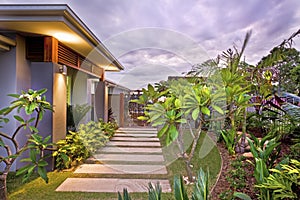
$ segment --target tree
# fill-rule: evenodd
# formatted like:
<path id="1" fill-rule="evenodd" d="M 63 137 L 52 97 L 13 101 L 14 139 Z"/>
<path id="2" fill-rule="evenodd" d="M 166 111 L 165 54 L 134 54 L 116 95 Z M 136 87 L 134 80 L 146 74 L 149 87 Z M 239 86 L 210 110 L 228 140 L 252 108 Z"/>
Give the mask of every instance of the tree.
<path id="1" fill-rule="evenodd" d="M 47 183 L 48 181 L 46 167 L 48 164 L 45 159 L 47 156 L 44 151 L 48 149 L 51 144 L 49 142 L 51 136 L 44 138 L 38 134 L 38 126 L 44 115 L 47 110 L 52 111 L 50 103 L 46 101 L 44 93 L 48 90 L 44 89 L 36 91 L 29 89 L 28 92 L 22 92 L 22 94 L 10 94 L 10 96 L 17 99 L 11 102 L 10 106 L 0 110 L 0 123 L 9 123 L 9 119 L 6 117 L 10 114 L 16 114 L 12 116 L 16 121 L 10 123 L 18 123 L 18 125 L 14 132 L 8 133 L 0 132 L 0 149 L 2 153 L 0 157 L 0 162 L 4 163 L 5 167 L 0 174 L 0 199 L 7 199 L 7 191 L 6 184 L 7 176 L 12 166 L 16 159 L 26 152 L 29 152 L 29 157 L 20 161 L 29 163 L 17 171 L 17 175 L 24 174 L 24 180 L 27 180 L 36 168 L 38 173 Z M 19 135 L 23 135 L 23 137 L 27 137 L 25 144 L 20 144 L 17 138 Z"/>
<path id="2" fill-rule="evenodd" d="M 287 39 L 283 40 L 283 42 L 272 49 L 269 54 L 261 59 L 256 67 L 262 71 L 260 72 L 267 71 L 271 72 L 272 82 L 278 82 L 279 86 L 278 86 L 280 90 L 282 90 L 293 93 L 296 93 L 298 88 L 297 89 L 298 82 L 292 78 L 292 70 L 300 65 L 300 52 L 294 48 L 292 48 L 293 43 L 294 43 L 293 39 L 300 34 L 300 29 L 294 33 Z"/>
<path id="3" fill-rule="evenodd" d="M 291 78 L 294 83 L 295 91 L 299 97 L 300 95 L 300 63 L 299 65 L 295 67 L 292 69 L 290 75 L 291 73 Z"/>
<path id="4" fill-rule="evenodd" d="M 179 79 L 177 80 L 172 80 L 167 82 L 166 86 L 166 90 L 162 91 L 155 90 L 153 86 L 148 86 L 150 89 L 152 94 L 156 91 L 156 95 L 151 96 L 156 98 L 150 101 L 146 101 L 145 95 L 140 97 L 136 102 L 142 104 L 147 104 L 146 109 L 145 116 L 138 118 L 141 120 L 147 120 L 152 123 L 152 126 L 157 126 L 161 127 L 158 133 L 158 138 L 165 137 L 166 139 L 166 144 L 169 145 L 176 140 L 181 156 L 185 163 L 187 175 L 190 182 L 194 182 L 191 165 L 191 161 L 195 153 L 196 148 L 205 123 L 206 117 L 210 116 L 211 112 L 210 107 L 211 107 L 223 114 L 223 112 L 221 108 L 217 106 L 217 101 L 218 95 L 223 94 L 217 92 L 213 93 L 211 87 L 199 83 L 189 82 L 185 79 Z M 189 127 L 189 132 L 192 136 L 192 144 L 189 150 L 183 135 L 188 134 L 181 126 L 186 123 Z M 192 123 L 198 121 L 196 129 L 192 129 Z M 149 91 L 144 90 L 144 94 L 149 94 Z"/>

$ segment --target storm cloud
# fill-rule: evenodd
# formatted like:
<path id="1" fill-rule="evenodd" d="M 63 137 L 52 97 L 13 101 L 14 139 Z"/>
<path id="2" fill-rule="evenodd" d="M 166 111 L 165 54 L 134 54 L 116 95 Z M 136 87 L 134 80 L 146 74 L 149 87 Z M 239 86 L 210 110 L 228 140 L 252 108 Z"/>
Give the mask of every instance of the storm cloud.
<path id="1" fill-rule="evenodd" d="M 133 89 L 141 88 L 148 82 L 157 82 L 171 75 L 178 75 L 189 70 L 192 65 L 215 57 L 223 51 L 229 48 L 234 44 L 241 47 L 246 32 L 252 29 L 252 36 L 245 52 L 245 58 L 248 63 L 255 64 L 273 48 L 300 28 L 300 0 L 253 0 L 249 1 L 231 0 L 226 1 L 218 0 L 142 0 L 90 0 L 86 1 L 64 0 L 6 0 L 2 3 L 67 3 L 92 31 L 109 49 L 125 67 L 125 71 L 118 73 L 110 73 L 106 76 L 116 82 Z M 300 49 L 298 37 L 295 41 L 295 48 Z"/>

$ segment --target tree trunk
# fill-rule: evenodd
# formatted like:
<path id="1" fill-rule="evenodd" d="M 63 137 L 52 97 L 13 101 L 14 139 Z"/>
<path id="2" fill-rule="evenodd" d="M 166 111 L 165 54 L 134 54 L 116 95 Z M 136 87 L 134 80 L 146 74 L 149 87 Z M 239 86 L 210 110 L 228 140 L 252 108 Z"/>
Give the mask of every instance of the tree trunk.
<path id="1" fill-rule="evenodd" d="M 183 158 L 185 159 L 186 169 L 187 174 L 188 178 L 188 181 L 192 183 L 193 182 L 195 181 L 193 177 L 193 174 L 190 161 L 186 159 L 189 159 L 187 158 Z"/>
<path id="2" fill-rule="evenodd" d="M 0 175 L 0 199 L 2 200 L 6 200 L 8 199 L 7 192 L 7 187 L 6 183 L 7 177 L 7 173 L 3 173 L 5 174 Z"/>

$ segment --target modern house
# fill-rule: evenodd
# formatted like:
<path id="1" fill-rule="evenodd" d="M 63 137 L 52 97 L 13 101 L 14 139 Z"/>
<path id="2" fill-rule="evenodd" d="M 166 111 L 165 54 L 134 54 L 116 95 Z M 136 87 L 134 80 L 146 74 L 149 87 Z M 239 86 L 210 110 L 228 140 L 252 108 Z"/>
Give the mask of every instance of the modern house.
<path id="1" fill-rule="evenodd" d="M 107 121 L 108 115 L 108 86 L 105 82 L 105 71 L 118 71 L 123 70 L 123 67 L 113 55 L 89 29 L 77 15 L 66 5 L 0 5 L 0 93 L 1 99 L 0 104 L 0 108 L 7 106 L 12 99 L 6 94 L 19 93 L 23 90 L 27 91 L 30 88 L 37 90 L 44 88 L 48 89 L 46 95 L 47 99 L 54 107 L 55 112 L 46 114 L 39 128 L 41 135 L 52 135 L 52 141 L 55 142 L 65 137 L 67 124 L 67 105 L 86 104 L 92 105 L 93 107 L 87 116 L 87 120 L 101 118 Z M 2 130 L 8 133 L 15 129 L 17 124 L 11 123 Z"/>

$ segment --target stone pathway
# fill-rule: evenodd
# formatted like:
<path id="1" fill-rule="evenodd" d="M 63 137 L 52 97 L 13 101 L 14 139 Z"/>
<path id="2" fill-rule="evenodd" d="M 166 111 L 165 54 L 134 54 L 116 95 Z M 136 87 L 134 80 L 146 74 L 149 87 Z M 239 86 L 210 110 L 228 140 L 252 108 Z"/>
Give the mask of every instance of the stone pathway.
<path id="1" fill-rule="evenodd" d="M 163 192 L 171 192 L 170 184 L 167 178 L 167 171 L 159 139 L 157 137 L 157 130 L 150 128 L 120 128 L 111 140 L 106 146 L 99 151 L 94 157 L 101 164 L 84 164 L 80 166 L 75 170 L 74 175 L 87 175 L 88 178 L 67 178 L 55 191 L 69 191 L 92 192 L 117 192 L 127 188 L 129 192 L 147 192 L 149 181 L 154 185 L 159 181 Z"/>

